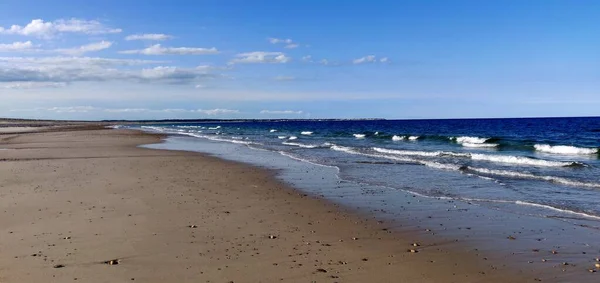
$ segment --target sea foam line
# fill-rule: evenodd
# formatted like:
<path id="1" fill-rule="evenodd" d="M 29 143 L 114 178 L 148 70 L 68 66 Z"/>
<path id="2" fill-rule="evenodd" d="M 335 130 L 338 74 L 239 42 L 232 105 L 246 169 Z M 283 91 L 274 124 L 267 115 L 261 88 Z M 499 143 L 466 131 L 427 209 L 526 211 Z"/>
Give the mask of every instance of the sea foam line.
<path id="1" fill-rule="evenodd" d="M 576 155 L 587 155 L 599 153 L 597 148 L 587 148 L 561 145 L 553 146 L 545 144 L 536 144 L 534 146 L 535 150 L 542 152 L 549 153 L 557 154 Z"/>
<path id="2" fill-rule="evenodd" d="M 473 160 L 494 162 L 499 163 L 504 163 L 520 165 L 528 165 L 546 167 L 562 167 L 578 165 L 584 165 L 576 162 L 553 161 L 547 160 L 530 158 L 528 157 L 504 155 L 493 155 L 473 153 L 461 153 L 442 151 L 420 151 L 398 150 L 389 149 L 374 147 L 373 150 L 380 153 L 412 156 L 435 157 L 450 157 L 469 158 Z"/>

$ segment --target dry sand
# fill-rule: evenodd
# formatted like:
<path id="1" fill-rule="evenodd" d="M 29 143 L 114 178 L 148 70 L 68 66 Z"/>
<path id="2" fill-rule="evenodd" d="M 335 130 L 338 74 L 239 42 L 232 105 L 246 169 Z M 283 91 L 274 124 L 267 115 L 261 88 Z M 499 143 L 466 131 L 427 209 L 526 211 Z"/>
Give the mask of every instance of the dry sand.
<path id="1" fill-rule="evenodd" d="M 127 282 L 292 282 L 535 282 L 533 274 L 525 274 L 495 267 L 453 244 L 421 243 L 417 248 L 411 245 L 419 240 L 408 234 L 389 233 L 382 223 L 362 218 L 319 199 L 301 194 L 276 180 L 270 171 L 194 153 L 143 149 L 136 145 L 159 142 L 161 137 L 132 131 L 96 129 L 79 131 L 0 135 L 0 148 L 10 148 L 0 152 L 0 282 Z M 105 264 L 112 259 L 117 265 Z"/>

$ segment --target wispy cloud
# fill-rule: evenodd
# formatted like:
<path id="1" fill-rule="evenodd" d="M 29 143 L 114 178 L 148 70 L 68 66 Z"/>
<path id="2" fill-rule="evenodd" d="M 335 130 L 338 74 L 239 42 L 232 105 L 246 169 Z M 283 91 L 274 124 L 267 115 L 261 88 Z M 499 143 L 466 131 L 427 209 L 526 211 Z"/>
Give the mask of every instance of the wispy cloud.
<path id="1" fill-rule="evenodd" d="M 0 88 L 11 89 L 24 89 L 45 88 L 57 88 L 67 86 L 67 83 L 63 82 L 16 82 L 14 83 L 10 83 L 0 84 Z"/>
<path id="2" fill-rule="evenodd" d="M 291 58 L 286 56 L 283 52 L 269 52 L 257 51 L 255 52 L 241 53 L 236 55 L 236 58 L 230 61 L 230 63 L 285 63 L 290 62 Z"/>
<path id="3" fill-rule="evenodd" d="M 354 64 L 374 63 L 378 62 L 383 63 L 389 63 L 390 61 L 388 57 L 384 57 L 377 59 L 378 58 L 374 55 L 368 55 L 357 59 L 355 59 L 351 62 Z"/>
<path id="4" fill-rule="evenodd" d="M 159 44 L 156 44 L 144 49 L 120 51 L 119 53 L 124 54 L 132 54 L 155 55 L 205 55 L 218 54 L 219 52 L 215 47 L 209 48 L 182 47 L 163 47 Z"/>
<path id="5" fill-rule="evenodd" d="M 8 44 L 0 44 L 0 52 L 19 52 L 28 51 L 32 50 L 35 46 L 34 45 L 31 41 L 27 41 L 25 42 L 15 42 Z"/>
<path id="6" fill-rule="evenodd" d="M 295 77 L 291 76 L 278 76 L 274 78 L 277 81 L 291 81 L 296 79 Z"/>
<path id="7" fill-rule="evenodd" d="M 287 44 L 291 44 L 293 42 L 292 39 L 284 39 L 272 38 L 268 38 L 268 41 L 273 44 L 281 44 L 279 43 Z"/>
<path id="8" fill-rule="evenodd" d="M 124 38 L 128 41 L 139 40 L 158 41 L 162 41 L 171 39 L 174 37 L 173 36 L 165 34 L 133 34 L 135 35 L 130 35 Z"/>
<path id="9" fill-rule="evenodd" d="M 261 113 L 259 114 L 279 114 L 277 115 L 286 114 L 295 114 L 297 115 L 305 113 L 303 111 L 285 110 L 263 110 L 259 112 Z"/>
<path id="10" fill-rule="evenodd" d="M 293 49 L 299 47 L 299 44 L 295 42 L 291 39 L 287 39 L 271 38 L 266 39 L 272 44 L 285 44 L 284 48 L 291 49 Z"/>
<path id="11" fill-rule="evenodd" d="M 110 48 L 111 47 L 113 43 L 108 41 L 103 41 L 99 42 L 93 43 L 72 48 L 58 49 L 54 50 L 54 52 L 70 55 L 77 56 L 83 55 L 83 54 L 91 52 L 95 52 Z"/>
<path id="12" fill-rule="evenodd" d="M 86 34 L 90 35 L 103 34 L 119 33 L 123 30 L 116 28 L 111 28 L 106 26 L 98 21 L 72 18 L 73 19 L 61 19 L 51 22 L 46 22 L 41 19 L 35 19 L 24 26 L 18 25 L 13 25 L 7 28 L 3 27 L 0 27 L 0 34 L 13 34 L 18 35 L 31 36 L 48 39 L 64 33 Z"/>
<path id="13" fill-rule="evenodd" d="M 209 116 L 229 115 L 234 114 L 239 114 L 240 110 L 230 109 L 223 109 L 219 108 L 211 109 L 161 109 L 135 108 L 104 108 L 89 106 L 65 106 L 63 107 L 35 108 L 31 109 L 14 109 L 9 111 L 14 112 L 35 112 L 33 111 L 42 112 L 67 113 L 84 113 L 95 112 L 118 113 L 194 113 Z"/>
<path id="14" fill-rule="evenodd" d="M 356 59 L 353 60 L 353 64 L 359 64 L 375 62 L 376 58 L 374 55 L 370 55 Z"/>

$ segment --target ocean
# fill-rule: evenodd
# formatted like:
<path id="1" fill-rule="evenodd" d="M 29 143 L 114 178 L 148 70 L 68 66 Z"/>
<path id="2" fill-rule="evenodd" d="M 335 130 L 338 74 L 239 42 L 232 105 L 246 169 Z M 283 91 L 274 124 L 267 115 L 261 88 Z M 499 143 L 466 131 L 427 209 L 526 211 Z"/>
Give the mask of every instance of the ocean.
<path id="1" fill-rule="evenodd" d="M 245 145 L 252 148 L 276 152 L 291 158 L 338 168 L 342 179 L 399 189 L 430 197 L 447 198 L 472 202 L 489 203 L 495 206 L 499 203 L 546 208 L 546 212 L 538 209 L 542 217 L 562 212 L 573 217 L 600 219 L 600 118 L 535 118 L 529 119 L 404 120 L 299 121 L 255 122 L 228 122 L 189 124 L 149 125 L 140 127 L 148 130 Z"/>
<path id="2" fill-rule="evenodd" d="M 262 121 L 187 123 L 117 126 L 167 134 L 171 137 L 163 144 L 150 147 L 205 152 L 225 158 L 283 171 L 279 177 L 307 192 L 403 225 L 411 230 L 433 231 L 447 238 L 466 239 L 487 243 L 477 247 L 481 250 L 501 250 L 498 257 L 519 255 L 519 260 L 538 261 L 526 252 L 541 243 L 549 247 L 561 247 L 565 252 L 560 255 L 564 261 L 585 263 L 592 259 L 588 254 L 600 252 L 600 118 L 537 118 L 434 120 Z M 496 243 L 519 234 L 521 241 L 512 241 L 509 249 Z"/>

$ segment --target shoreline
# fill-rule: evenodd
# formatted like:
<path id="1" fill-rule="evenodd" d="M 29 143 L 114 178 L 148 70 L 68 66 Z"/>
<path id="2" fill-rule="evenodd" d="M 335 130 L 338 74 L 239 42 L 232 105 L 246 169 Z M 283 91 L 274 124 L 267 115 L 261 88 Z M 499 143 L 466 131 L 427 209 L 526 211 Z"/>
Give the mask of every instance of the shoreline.
<path id="1" fill-rule="evenodd" d="M 3 172 L 15 172 L 8 182 L 2 188 L 4 212 L 0 218 L 10 224 L 2 229 L 8 239 L 1 244 L 0 279 L 7 282 L 37 281 L 15 279 L 34 279 L 61 282 L 75 278 L 96 282 L 93 276 L 118 280 L 135 278 L 144 282 L 187 281 L 209 280 L 213 282 L 255 282 L 264 281 L 305 282 L 309 280 L 333 282 L 387 282 L 391 281 L 446 282 L 535 282 L 536 272 L 489 266 L 459 244 L 447 243 L 419 242 L 416 234 L 390 232 L 385 224 L 359 215 L 324 200 L 303 194 L 275 179 L 276 172 L 199 153 L 145 149 L 137 145 L 160 142 L 162 136 L 125 130 L 72 131 L 68 136 L 56 132 L 16 135 L 1 147 L 19 149 L 2 152 L 13 159 L 0 163 Z M 26 199 L 40 195 L 55 202 L 38 202 L 40 212 L 53 210 L 61 216 L 64 203 L 51 191 L 38 190 L 48 180 L 35 177 L 60 172 L 61 196 L 80 200 L 73 209 L 87 208 L 91 214 L 75 223 L 70 219 L 55 219 L 41 213 L 29 227 L 22 227 L 27 220 L 7 211 L 6 206 L 19 207 L 17 202 L 11 204 L 6 199 Z M 91 199 L 77 194 L 83 183 L 89 183 L 94 196 L 114 209 L 84 206 Z M 78 236 L 56 237 L 65 234 L 51 227 L 52 232 L 41 232 L 52 222 Z M 53 254 L 42 244 L 62 246 L 69 254 L 61 257 Z M 47 256 L 45 264 L 34 263 L 29 259 L 38 258 L 32 246 L 42 250 L 40 256 Z M 123 263 L 113 267 L 95 263 L 119 258 Z M 115 242 L 135 234 L 133 243 L 123 245 Z M 89 234 L 99 229 L 110 235 L 98 236 Z M 88 225 L 85 220 L 100 226 L 86 232 Z M 52 264 L 64 264 L 64 268 L 54 269 Z M 81 176 L 73 176 L 75 168 L 82 172 Z M 28 187 L 25 192 L 15 190 L 23 186 Z M 56 171 L 51 173 L 40 162 Z M 130 256 L 119 252 L 130 249 Z M 27 169 L 32 170 L 33 176 L 24 173 Z M 193 267 L 200 262 L 202 267 L 197 270 Z M 106 255 L 96 257 L 88 252 Z M 116 189 L 123 186 L 129 188 L 123 191 Z M 39 147 L 26 146 L 34 142 Z M 18 262 L 20 268 L 10 268 Z M 101 238 L 101 244 L 92 242 Z M 410 248 L 419 253 L 409 253 Z M 255 274 L 258 267 L 262 274 Z"/>

